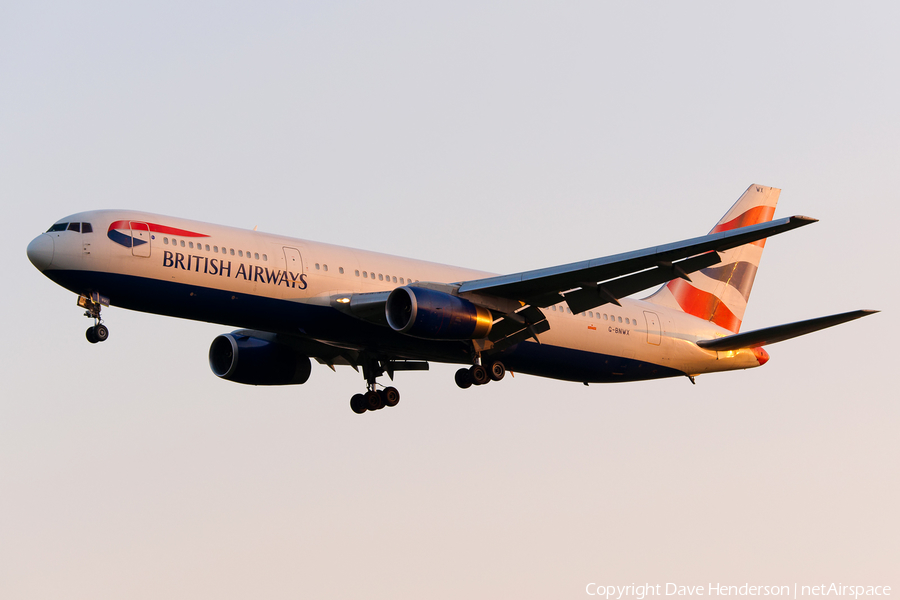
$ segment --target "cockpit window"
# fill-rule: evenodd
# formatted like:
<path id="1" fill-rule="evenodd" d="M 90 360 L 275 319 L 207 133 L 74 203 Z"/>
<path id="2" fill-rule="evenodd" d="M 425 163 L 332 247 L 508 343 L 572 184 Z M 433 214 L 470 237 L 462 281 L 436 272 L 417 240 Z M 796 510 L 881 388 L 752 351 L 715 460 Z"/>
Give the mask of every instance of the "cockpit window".
<path id="1" fill-rule="evenodd" d="M 57 223 L 53 225 L 47 230 L 48 233 L 51 232 L 65 231 L 68 225 L 68 223 Z"/>
<path id="2" fill-rule="evenodd" d="M 92 233 L 92 227 L 91 223 L 88 223 L 85 222 L 81 223 L 81 232 L 84 233 Z"/>
<path id="3" fill-rule="evenodd" d="M 80 232 L 80 223 L 76 222 L 74 222 L 69 224 L 68 229 L 70 231 Z"/>

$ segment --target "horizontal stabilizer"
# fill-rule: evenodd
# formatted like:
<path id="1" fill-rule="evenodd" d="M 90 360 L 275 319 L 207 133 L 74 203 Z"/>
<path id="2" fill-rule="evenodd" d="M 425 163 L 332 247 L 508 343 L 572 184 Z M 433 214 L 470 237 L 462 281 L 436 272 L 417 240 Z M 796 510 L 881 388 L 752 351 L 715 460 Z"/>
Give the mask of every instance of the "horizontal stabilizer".
<path id="1" fill-rule="evenodd" d="M 858 310 L 849 312 L 760 329 L 710 340 L 704 340 L 697 342 L 698 346 L 708 350 L 723 351 L 757 347 L 778 342 L 797 337 L 879 312 L 875 310 Z"/>

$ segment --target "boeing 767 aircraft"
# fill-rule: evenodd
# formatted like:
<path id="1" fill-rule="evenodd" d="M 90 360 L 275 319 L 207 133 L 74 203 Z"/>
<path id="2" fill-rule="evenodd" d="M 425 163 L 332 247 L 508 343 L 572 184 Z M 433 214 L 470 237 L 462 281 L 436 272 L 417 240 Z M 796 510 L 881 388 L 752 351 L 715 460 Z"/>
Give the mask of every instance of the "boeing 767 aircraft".
<path id="1" fill-rule="evenodd" d="M 214 338 L 209 351 L 210 368 L 220 378 L 251 385 L 303 384 L 311 374 L 311 357 L 327 366 L 348 365 L 362 372 L 368 387 L 349 402 L 356 414 L 398 404 L 398 389 L 380 385 L 377 378 L 404 370 L 427 370 L 429 361 L 461 364 L 455 382 L 462 388 L 502 380 L 507 370 L 573 382 L 623 382 L 681 376 L 755 367 L 770 359 L 764 346 L 878 312 L 861 310 L 740 333 L 741 325 L 766 238 L 816 221 L 799 215 L 772 221 L 780 190 L 752 184 L 708 235 L 617 255 L 513 274 L 499 275 L 344 247 L 135 211 L 103 210 L 78 213 L 60 220 L 28 245 L 29 260 L 50 279 L 78 295 L 77 303 L 94 322 L 85 334 L 90 343 L 104 342 L 110 334 L 100 315 L 106 305 L 242 328 Z M 641 301 L 627 297 L 655 286 L 662 286 Z"/>

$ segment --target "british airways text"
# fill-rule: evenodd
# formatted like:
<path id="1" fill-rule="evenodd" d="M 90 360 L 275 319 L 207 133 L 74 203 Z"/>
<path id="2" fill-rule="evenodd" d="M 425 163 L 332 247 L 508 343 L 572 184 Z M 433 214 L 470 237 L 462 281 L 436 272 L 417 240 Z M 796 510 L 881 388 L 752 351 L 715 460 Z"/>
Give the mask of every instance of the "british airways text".
<path id="1" fill-rule="evenodd" d="M 232 262 L 209 257 L 163 251 L 163 267 L 172 268 L 205 273 L 205 274 L 232 277 Z M 274 269 L 270 271 L 269 268 L 256 265 L 246 265 L 240 262 L 233 274 L 234 278 L 274 285 L 284 285 L 289 288 L 302 289 L 307 289 L 306 275 Z"/>

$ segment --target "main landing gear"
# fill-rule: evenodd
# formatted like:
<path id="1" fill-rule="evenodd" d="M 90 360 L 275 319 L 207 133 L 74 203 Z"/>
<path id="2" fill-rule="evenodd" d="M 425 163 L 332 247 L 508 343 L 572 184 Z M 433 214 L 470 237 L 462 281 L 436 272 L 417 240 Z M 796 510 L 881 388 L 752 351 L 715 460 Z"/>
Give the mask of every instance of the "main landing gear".
<path id="1" fill-rule="evenodd" d="M 376 379 L 385 373 L 383 365 L 376 359 L 364 359 L 362 363 L 363 373 L 367 383 L 367 393 L 353 395 L 350 401 L 351 408 L 355 414 L 362 414 L 368 411 L 376 411 L 386 407 L 394 407 L 400 402 L 400 393 L 395 387 L 386 387 L 380 390 L 376 389 Z"/>
<path id="2" fill-rule="evenodd" d="M 498 381 L 502 380 L 507 370 L 501 361 L 493 361 L 488 367 L 478 364 L 468 368 L 462 368 L 457 371 L 455 375 L 456 384 L 462 389 L 466 389 L 474 385 L 483 385 L 493 381 Z"/>
<path id="3" fill-rule="evenodd" d="M 354 413 L 358 414 L 362 414 L 368 411 L 372 411 L 379 410 L 385 407 L 392 407 L 398 405 L 400 397 L 399 392 L 395 387 L 388 387 L 381 390 L 370 389 L 364 394 L 356 394 L 351 398 L 350 405 Z"/>
<path id="4" fill-rule="evenodd" d="M 84 296 L 79 296 L 77 304 L 81 307 L 87 309 L 83 315 L 94 320 L 94 325 L 86 330 L 85 336 L 88 342 L 93 344 L 106 341 L 109 336 L 109 331 L 107 327 L 101 323 L 101 310 L 102 306 L 109 306 L 109 301 L 95 292 L 91 298 Z"/>

